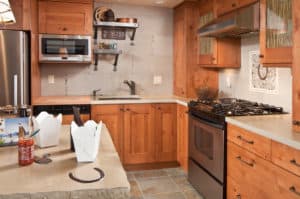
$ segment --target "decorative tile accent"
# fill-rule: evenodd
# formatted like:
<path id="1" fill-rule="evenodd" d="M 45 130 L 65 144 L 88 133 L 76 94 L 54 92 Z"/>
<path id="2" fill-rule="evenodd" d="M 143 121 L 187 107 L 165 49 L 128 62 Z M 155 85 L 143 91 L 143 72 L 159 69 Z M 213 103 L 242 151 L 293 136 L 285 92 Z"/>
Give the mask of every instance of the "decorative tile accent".
<path id="1" fill-rule="evenodd" d="M 249 81 L 250 79 L 250 91 L 267 93 L 272 94 L 278 94 L 279 92 L 278 72 L 278 68 L 267 68 L 263 67 L 260 65 L 259 56 L 259 51 L 250 51 L 249 54 L 249 58 L 250 76 Z M 261 79 L 260 76 L 265 77 L 265 79 Z"/>

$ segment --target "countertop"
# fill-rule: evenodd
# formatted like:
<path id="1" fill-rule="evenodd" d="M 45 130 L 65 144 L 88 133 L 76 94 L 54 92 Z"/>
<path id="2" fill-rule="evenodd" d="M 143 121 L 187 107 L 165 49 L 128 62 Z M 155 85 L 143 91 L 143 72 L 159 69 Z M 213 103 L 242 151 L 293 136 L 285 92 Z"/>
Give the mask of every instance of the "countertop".
<path id="1" fill-rule="evenodd" d="M 18 158 L 17 151 L 17 147 L 6 147 L 0 148 L 0 198 L 4 197 L 5 199 L 10 194 L 22 193 L 31 194 L 35 194 L 39 192 L 45 193 L 58 192 L 71 193 L 75 191 L 96 190 L 96 191 L 105 190 L 122 190 L 129 193 L 130 187 L 127 177 L 108 131 L 105 125 L 103 125 L 100 142 L 99 152 L 97 160 L 93 163 L 77 163 L 76 154 L 70 151 L 70 133 L 69 126 L 63 126 L 62 128 L 60 142 L 59 146 L 43 149 L 38 149 L 35 151 L 35 155 L 51 154 L 50 158 L 54 161 L 47 165 L 41 165 L 34 163 L 28 166 L 20 167 L 17 162 Z M 68 173 L 72 172 L 78 177 L 85 179 L 90 179 L 97 174 L 94 170 L 95 166 L 103 170 L 105 174 L 105 178 L 100 182 L 85 184 L 79 183 L 74 181 L 69 178 Z M 54 198 L 73 198 L 71 197 L 64 197 L 63 196 Z M 49 197 L 40 197 L 44 199 Z"/>
<path id="2" fill-rule="evenodd" d="M 96 100 L 94 97 L 90 96 L 42 96 L 44 97 L 40 97 L 33 101 L 34 106 L 35 105 L 58 105 L 89 104 L 94 104 L 92 105 L 101 104 L 129 104 L 150 103 L 175 103 L 180 104 L 186 107 L 188 103 L 191 99 L 173 96 L 141 96 L 140 95 L 141 99 L 131 100 Z"/>
<path id="3" fill-rule="evenodd" d="M 292 119 L 292 115 L 288 114 L 280 115 L 258 116 L 250 116 L 230 117 L 226 117 L 226 122 L 232 124 L 256 134 L 266 137 L 283 144 L 287 145 L 296 149 L 300 150 L 300 132 L 293 131 Z"/>

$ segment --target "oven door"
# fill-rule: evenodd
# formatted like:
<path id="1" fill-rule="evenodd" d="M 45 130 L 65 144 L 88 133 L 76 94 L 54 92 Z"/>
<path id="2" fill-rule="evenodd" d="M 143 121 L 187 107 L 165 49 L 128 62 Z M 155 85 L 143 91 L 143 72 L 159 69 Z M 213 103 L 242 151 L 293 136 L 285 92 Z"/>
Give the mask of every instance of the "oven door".
<path id="1" fill-rule="evenodd" d="M 200 119 L 190 114 L 189 121 L 189 158 L 196 162 L 206 171 L 216 178 L 223 184 L 224 178 L 224 161 L 225 139 L 224 141 L 225 134 L 223 126 L 214 124 Z"/>
<path id="2" fill-rule="evenodd" d="M 59 35 L 46 35 L 42 34 L 40 37 L 40 61 L 51 62 L 51 61 L 56 62 L 54 61 L 67 62 L 91 62 L 91 36 L 81 36 Z"/>

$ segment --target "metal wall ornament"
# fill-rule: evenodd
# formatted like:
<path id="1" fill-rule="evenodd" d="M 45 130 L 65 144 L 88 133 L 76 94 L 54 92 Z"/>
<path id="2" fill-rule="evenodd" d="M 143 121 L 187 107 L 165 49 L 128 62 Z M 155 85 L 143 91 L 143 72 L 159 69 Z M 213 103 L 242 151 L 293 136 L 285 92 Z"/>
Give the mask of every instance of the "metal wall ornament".
<path id="1" fill-rule="evenodd" d="M 11 8 L 10 4 L 8 0 L 0 0 L 0 24 L 4 24 L 3 25 L 16 23 L 15 17 Z"/>

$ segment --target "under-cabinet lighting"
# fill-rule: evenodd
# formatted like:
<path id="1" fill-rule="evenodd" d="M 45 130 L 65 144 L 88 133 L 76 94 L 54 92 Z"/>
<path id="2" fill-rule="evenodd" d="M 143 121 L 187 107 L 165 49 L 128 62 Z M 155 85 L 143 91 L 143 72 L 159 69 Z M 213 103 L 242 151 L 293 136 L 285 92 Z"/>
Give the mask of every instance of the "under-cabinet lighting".
<path id="1" fill-rule="evenodd" d="M 12 10 L 10 4 L 8 0 L 0 0 L 0 24 L 9 24 L 16 23 L 16 21 Z"/>

